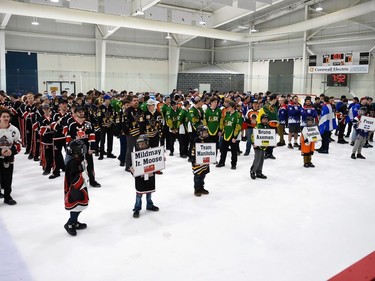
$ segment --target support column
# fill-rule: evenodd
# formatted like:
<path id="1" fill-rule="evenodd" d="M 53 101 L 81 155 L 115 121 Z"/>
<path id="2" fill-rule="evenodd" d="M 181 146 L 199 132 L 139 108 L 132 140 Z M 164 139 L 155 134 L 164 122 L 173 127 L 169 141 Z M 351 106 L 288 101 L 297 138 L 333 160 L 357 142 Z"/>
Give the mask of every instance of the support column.
<path id="1" fill-rule="evenodd" d="M 171 93 L 173 89 L 177 89 L 177 82 L 179 65 L 180 49 L 180 48 L 172 38 L 170 41 L 169 39 L 168 59 L 168 87 L 169 93 Z"/>
<path id="2" fill-rule="evenodd" d="M 2 90 L 6 91 L 6 72 L 5 53 L 6 55 L 5 48 L 5 32 L 4 30 L 0 30 L 0 90 Z"/>
<path id="3" fill-rule="evenodd" d="M 248 52 L 248 60 L 247 83 L 247 88 L 243 89 L 246 91 L 251 91 L 253 92 L 252 88 L 253 64 L 254 48 L 253 43 L 249 43 Z"/>
<path id="4" fill-rule="evenodd" d="M 105 88 L 105 84 L 106 80 L 105 81 L 106 75 L 106 40 L 102 40 L 102 36 L 98 30 L 97 28 L 96 31 L 96 39 L 97 37 L 96 44 L 96 63 L 97 85 L 97 89 L 101 91 L 106 90 Z"/>
<path id="5" fill-rule="evenodd" d="M 215 44 L 214 46 L 215 39 L 211 39 L 211 65 L 214 65 L 215 59 Z"/>
<path id="6" fill-rule="evenodd" d="M 308 64 L 307 63 L 307 31 L 304 31 L 304 36 L 303 51 L 302 66 L 302 70 L 301 75 L 302 73 L 301 90 L 304 95 L 307 91 L 306 92 L 307 78 L 308 73 L 307 68 Z M 307 21 L 309 17 L 309 7 L 307 4 L 305 7 L 305 21 Z"/>

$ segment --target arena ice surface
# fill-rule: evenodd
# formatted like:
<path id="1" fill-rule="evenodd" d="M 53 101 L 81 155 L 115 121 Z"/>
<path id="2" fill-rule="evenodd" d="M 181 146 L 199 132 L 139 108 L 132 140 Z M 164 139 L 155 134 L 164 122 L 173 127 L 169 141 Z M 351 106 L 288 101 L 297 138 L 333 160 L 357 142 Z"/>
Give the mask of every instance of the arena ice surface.
<path id="1" fill-rule="evenodd" d="M 158 213 L 145 211 L 145 201 L 139 219 L 132 218 L 132 211 L 135 201 L 134 178 L 120 166 L 116 158 L 95 162 L 97 180 L 102 184 L 102 189 L 89 188 L 90 205 L 80 216 L 80 221 L 87 223 L 89 228 L 79 231 L 76 237 L 69 236 L 63 227 L 69 215 L 64 209 L 63 198 L 63 176 L 50 180 L 42 174 L 41 167 L 34 161 L 27 160 L 23 150 L 16 160 L 12 196 L 19 203 L 15 206 L 0 205 L 0 225 L 2 233 L 7 232 L 8 238 L 1 236 L 1 249 L 8 248 L 6 256 L 2 253 L 0 280 L 8 281 L 19 280 L 53 281 L 80 280 L 98 281 L 107 280 L 177 281 L 206 280 L 244 280 L 267 281 L 271 280 L 304 281 L 326 280 L 375 250 L 375 187 L 373 181 L 375 158 L 375 148 L 362 149 L 367 160 L 350 159 L 351 146 L 331 143 L 329 155 L 314 153 L 312 160 L 317 168 L 304 168 L 300 151 L 279 147 L 273 151 L 278 160 L 265 160 L 263 172 L 269 179 L 250 179 L 249 171 L 253 158 L 253 149 L 249 157 L 240 156 L 236 170 L 231 170 L 229 154 L 225 167 L 219 169 L 211 165 L 211 172 L 207 175 L 205 188 L 211 191 L 209 195 L 198 198 L 193 195 L 193 176 L 190 163 L 178 156 L 168 156 L 163 176 L 156 175 L 156 191 L 153 195 L 153 201 L 160 209 Z M 118 142 L 115 140 L 114 154 L 119 153 Z M 245 143 L 241 142 L 243 152 Z"/>

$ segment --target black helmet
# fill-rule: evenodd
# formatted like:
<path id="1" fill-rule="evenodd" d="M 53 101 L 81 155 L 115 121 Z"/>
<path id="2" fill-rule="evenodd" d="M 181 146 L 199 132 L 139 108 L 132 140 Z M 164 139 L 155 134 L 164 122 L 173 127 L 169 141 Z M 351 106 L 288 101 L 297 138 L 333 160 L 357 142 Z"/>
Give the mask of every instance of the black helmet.
<path id="1" fill-rule="evenodd" d="M 139 136 L 136 141 L 136 145 L 137 149 L 141 149 L 139 146 L 140 143 L 145 143 L 148 149 L 149 145 L 149 139 L 147 135 L 145 134 L 143 134 Z M 141 148 L 143 149 L 145 148 Z"/>
<path id="2" fill-rule="evenodd" d="M 206 132 L 208 133 L 208 129 L 207 127 L 203 125 L 199 125 L 196 130 L 198 136 L 203 136 L 203 133 Z"/>
<path id="3" fill-rule="evenodd" d="M 314 122 L 314 118 L 311 116 L 307 116 L 305 120 L 306 122 L 306 123 L 310 121 L 313 122 Z"/>
<path id="4" fill-rule="evenodd" d="M 74 140 L 70 142 L 67 147 L 67 154 L 71 156 L 76 155 L 85 155 L 87 152 L 87 148 L 85 144 L 82 140 Z"/>
<path id="5" fill-rule="evenodd" d="M 359 114 L 362 115 L 366 114 L 367 112 L 367 107 L 365 106 L 361 106 L 358 111 Z"/>
<path id="6" fill-rule="evenodd" d="M 262 114 L 260 120 L 265 119 L 269 119 L 269 116 L 266 114 Z"/>

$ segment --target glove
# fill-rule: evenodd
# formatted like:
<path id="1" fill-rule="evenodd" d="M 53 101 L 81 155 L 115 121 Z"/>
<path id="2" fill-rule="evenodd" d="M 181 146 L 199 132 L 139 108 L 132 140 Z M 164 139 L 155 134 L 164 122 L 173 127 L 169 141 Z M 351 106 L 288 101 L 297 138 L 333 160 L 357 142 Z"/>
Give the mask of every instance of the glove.
<path id="1" fill-rule="evenodd" d="M 242 136 L 244 137 L 241 137 L 241 141 L 242 141 L 246 142 L 247 140 L 246 136 Z"/>

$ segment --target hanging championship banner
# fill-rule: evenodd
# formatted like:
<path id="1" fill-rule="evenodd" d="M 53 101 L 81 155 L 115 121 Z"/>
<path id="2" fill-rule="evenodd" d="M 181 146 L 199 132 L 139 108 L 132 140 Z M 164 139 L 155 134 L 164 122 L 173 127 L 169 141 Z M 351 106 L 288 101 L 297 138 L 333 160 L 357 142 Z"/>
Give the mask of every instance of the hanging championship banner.
<path id="1" fill-rule="evenodd" d="M 358 126 L 359 129 L 361 129 L 369 131 L 375 131 L 375 118 L 366 116 L 361 116 L 360 122 Z"/>
<path id="2" fill-rule="evenodd" d="M 132 166 L 134 170 L 133 175 L 134 177 L 154 172 L 161 170 L 165 168 L 164 153 L 164 147 L 157 147 L 149 149 L 137 151 L 131 153 L 132 161 Z"/>
<path id="3" fill-rule="evenodd" d="M 270 146 L 276 146 L 276 131 L 273 129 L 255 129 L 253 130 L 254 134 L 254 145 L 259 146 L 267 147 Z"/>
<path id="4" fill-rule="evenodd" d="M 321 136 L 319 130 L 317 126 L 312 126 L 310 127 L 304 127 L 302 133 L 305 136 L 307 136 L 307 140 L 311 143 L 311 142 L 315 142 L 321 141 Z"/>
<path id="5" fill-rule="evenodd" d="M 196 154 L 196 164 L 214 164 L 216 161 L 216 144 L 214 143 L 197 143 L 195 144 Z"/>

